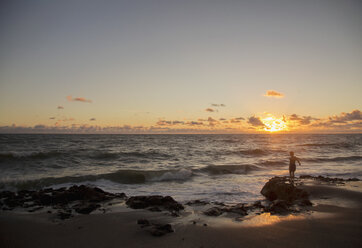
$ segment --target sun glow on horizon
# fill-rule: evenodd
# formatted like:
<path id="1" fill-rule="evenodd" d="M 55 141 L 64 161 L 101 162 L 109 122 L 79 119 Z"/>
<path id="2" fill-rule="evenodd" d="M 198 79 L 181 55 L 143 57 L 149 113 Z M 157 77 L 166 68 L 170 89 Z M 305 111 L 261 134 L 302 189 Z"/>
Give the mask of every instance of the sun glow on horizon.
<path id="1" fill-rule="evenodd" d="M 276 118 L 275 116 L 271 116 L 271 115 L 267 117 L 260 120 L 263 122 L 264 126 L 264 130 L 268 132 L 275 132 L 282 131 L 287 129 L 287 124 L 284 116 L 281 118 Z"/>

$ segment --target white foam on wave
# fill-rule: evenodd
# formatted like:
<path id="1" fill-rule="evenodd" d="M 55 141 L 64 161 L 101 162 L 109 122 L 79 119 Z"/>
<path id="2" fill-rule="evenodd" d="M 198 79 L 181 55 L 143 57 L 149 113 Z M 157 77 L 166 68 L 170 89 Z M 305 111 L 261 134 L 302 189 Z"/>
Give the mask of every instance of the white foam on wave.
<path id="1" fill-rule="evenodd" d="M 183 181 L 189 179 L 192 175 L 193 174 L 191 170 L 184 169 L 180 169 L 182 170 L 171 172 L 166 172 L 160 176 L 150 179 L 150 181 L 156 182 L 159 181 Z"/>

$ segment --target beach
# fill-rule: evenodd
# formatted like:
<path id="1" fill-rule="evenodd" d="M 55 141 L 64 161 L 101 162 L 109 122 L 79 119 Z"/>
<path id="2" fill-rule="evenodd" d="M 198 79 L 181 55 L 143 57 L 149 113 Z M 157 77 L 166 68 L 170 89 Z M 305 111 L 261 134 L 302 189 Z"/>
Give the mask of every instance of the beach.
<path id="1" fill-rule="evenodd" d="M 360 247 L 362 243 L 361 233 L 362 227 L 362 194 L 361 181 L 326 181 L 304 178 L 298 180 L 297 187 L 306 190 L 313 205 L 301 209 L 300 213 L 260 213 L 243 216 L 225 214 L 218 216 L 206 216 L 201 209 L 207 209 L 210 205 L 186 205 L 184 210 L 179 211 L 179 215 L 174 216 L 168 211 L 155 212 L 144 209 L 131 209 L 121 200 L 117 200 L 114 205 L 106 205 L 106 211 L 95 211 L 88 215 L 79 214 L 64 220 L 57 218 L 55 213 L 47 213 L 44 209 L 32 213 L 17 211 L 0 211 L 0 247 L 146 247 Z M 152 226 L 143 226 L 136 223 L 140 220 L 147 220 L 151 223 L 164 224 L 170 224 L 174 232 L 167 233 L 161 236 L 156 236 L 151 233 Z"/>

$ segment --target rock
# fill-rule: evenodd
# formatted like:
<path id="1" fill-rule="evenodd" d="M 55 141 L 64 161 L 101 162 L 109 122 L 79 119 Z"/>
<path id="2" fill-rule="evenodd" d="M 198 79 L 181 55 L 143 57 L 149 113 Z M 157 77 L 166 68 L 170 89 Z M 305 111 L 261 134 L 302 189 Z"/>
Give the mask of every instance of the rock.
<path id="1" fill-rule="evenodd" d="M 284 200 L 277 200 L 273 202 L 272 203 L 269 207 L 265 208 L 265 211 L 268 212 L 275 214 L 286 214 L 292 211 L 292 209 L 290 208 L 292 205 L 291 203 Z"/>
<path id="2" fill-rule="evenodd" d="M 245 216 L 246 214 L 247 216 L 247 208 L 244 207 L 244 204 L 238 204 L 236 205 L 231 207 L 223 208 L 224 213 L 225 212 L 229 212 L 234 213 Z"/>
<path id="3" fill-rule="evenodd" d="M 357 178 L 351 178 L 347 179 L 347 181 L 359 181 L 359 179 Z"/>
<path id="4" fill-rule="evenodd" d="M 57 216 L 62 220 L 67 219 L 73 216 L 70 212 L 67 212 L 62 211 L 58 212 Z"/>
<path id="5" fill-rule="evenodd" d="M 304 190 L 296 187 L 292 184 L 290 184 L 289 180 L 285 177 L 275 177 L 271 179 L 264 185 L 264 186 L 261 191 L 261 194 L 265 196 L 268 200 L 273 201 L 278 199 L 279 200 L 284 200 L 290 202 L 292 202 L 298 199 L 308 199 L 308 193 Z"/>
<path id="6" fill-rule="evenodd" d="M 5 198 L 11 198 L 15 197 L 15 193 L 10 191 L 1 191 L 0 194 L 0 199 Z"/>
<path id="7" fill-rule="evenodd" d="M 180 214 L 176 211 L 171 211 L 171 214 L 170 215 L 174 217 L 180 217 Z"/>
<path id="8" fill-rule="evenodd" d="M 302 200 L 298 200 L 296 203 L 300 206 L 312 206 L 313 205 L 311 201 L 308 199 L 300 199 Z"/>
<path id="9" fill-rule="evenodd" d="M 300 177 L 298 178 L 303 179 L 314 179 L 314 177 L 310 175 L 300 175 Z"/>
<path id="10" fill-rule="evenodd" d="M 237 204 L 233 206 L 220 208 L 221 207 L 213 207 L 203 212 L 205 215 L 212 216 L 219 216 L 225 212 L 238 214 L 243 216 L 247 215 L 247 212 L 248 208 L 244 206 L 246 205 L 242 203 L 241 204 Z"/>
<path id="11" fill-rule="evenodd" d="M 13 208 L 18 206 L 22 203 L 16 199 L 12 198 L 8 198 L 4 200 L 4 204 L 8 206 L 9 208 Z"/>
<path id="12" fill-rule="evenodd" d="M 213 207 L 203 212 L 205 215 L 210 216 L 219 216 L 224 212 L 221 208 L 217 207 Z"/>
<path id="13" fill-rule="evenodd" d="M 264 207 L 261 203 L 261 201 L 257 201 L 253 203 L 252 207 L 255 208 L 264 208 Z"/>
<path id="14" fill-rule="evenodd" d="M 359 179 L 357 178 L 351 178 L 347 179 L 339 178 L 335 178 L 325 177 L 320 175 L 316 177 L 315 176 L 307 175 L 302 175 L 301 174 L 300 179 L 311 179 L 318 180 L 323 182 L 338 183 L 342 183 L 346 181 L 359 181 Z"/>
<path id="15" fill-rule="evenodd" d="M 100 207 L 100 205 L 99 204 L 91 203 L 86 203 L 84 204 L 77 204 L 74 208 L 77 213 L 84 214 L 89 214 L 96 209 Z"/>
<path id="16" fill-rule="evenodd" d="M 193 205 L 204 205 L 208 204 L 208 202 L 200 200 L 192 200 L 194 201 L 190 201 L 185 204 L 190 206 Z"/>
<path id="17" fill-rule="evenodd" d="M 126 202 L 126 204 L 130 207 L 135 209 L 139 209 L 157 206 L 157 207 L 161 207 L 170 211 L 177 211 L 185 209 L 182 205 L 169 196 L 165 196 L 165 197 L 157 195 L 153 195 L 155 196 L 138 196 L 130 197 Z"/>
<path id="18" fill-rule="evenodd" d="M 44 208 L 45 207 L 39 206 L 37 207 L 36 207 L 32 209 L 28 210 L 28 212 L 34 212 Z"/>
<path id="19" fill-rule="evenodd" d="M 116 193 L 116 195 L 115 193 L 116 197 L 121 198 L 127 198 L 126 194 L 124 193 Z"/>
<path id="20" fill-rule="evenodd" d="M 168 233 L 174 232 L 171 225 L 169 224 L 154 224 L 153 228 L 150 231 L 150 233 L 154 236 L 162 236 Z"/>
<path id="21" fill-rule="evenodd" d="M 142 225 L 142 227 L 149 226 L 150 226 L 150 222 L 146 219 L 139 219 L 138 221 L 137 219 L 137 224 Z"/>
<path id="22" fill-rule="evenodd" d="M 162 211 L 159 207 L 155 206 L 153 207 L 147 208 L 147 210 L 154 212 L 161 212 Z"/>

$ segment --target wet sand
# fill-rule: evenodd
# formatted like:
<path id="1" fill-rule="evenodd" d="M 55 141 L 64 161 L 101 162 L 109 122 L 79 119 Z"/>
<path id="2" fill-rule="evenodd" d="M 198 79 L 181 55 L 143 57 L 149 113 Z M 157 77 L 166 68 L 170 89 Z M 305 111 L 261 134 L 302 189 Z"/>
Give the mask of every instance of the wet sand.
<path id="1" fill-rule="evenodd" d="M 132 210 L 121 204 L 104 214 L 98 213 L 87 215 L 79 215 L 66 220 L 57 220 L 53 214 L 41 213 L 20 213 L 5 211 L 0 212 L 0 247 L 126 247 L 244 247 L 362 247 L 362 203 L 361 182 L 354 183 L 354 185 L 337 186 L 332 184 L 322 184 L 315 181 L 306 181 L 302 186 L 311 193 L 311 200 L 314 204 L 310 211 L 294 215 L 283 216 L 264 214 L 246 217 L 241 221 L 226 217 L 209 217 L 195 213 L 192 207 L 187 207 L 181 217 L 173 217 L 167 212 L 152 212 L 145 210 Z M 141 228 L 136 221 L 143 218 L 158 223 L 171 223 L 175 231 L 160 237 L 154 237 L 149 232 L 149 227 Z"/>

